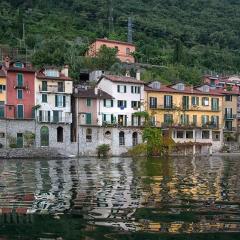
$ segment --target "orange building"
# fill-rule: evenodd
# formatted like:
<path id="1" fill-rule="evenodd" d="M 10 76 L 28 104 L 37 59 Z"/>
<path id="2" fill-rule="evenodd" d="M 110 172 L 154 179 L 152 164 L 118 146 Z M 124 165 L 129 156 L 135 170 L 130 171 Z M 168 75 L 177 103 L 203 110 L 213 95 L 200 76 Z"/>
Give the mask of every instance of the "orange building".
<path id="1" fill-rule="evenodd" d="M 96 41 L 91 44 L 87 53 L 86 54 L 87 56 L 96 57 L 96 55 L 100 48 L 105 45 L 105 46 L 110 48 L 114 48 L 118 49 L 117 56 L 120 60 L 121 62 L 134 63 L 135 61 L 134 57 L 130 54 L 133 53 L 135 51 L 136 47 L 131 43 L 113 40 L 109 40 L 104 38 L 105 39 L 96 39 Z"/>

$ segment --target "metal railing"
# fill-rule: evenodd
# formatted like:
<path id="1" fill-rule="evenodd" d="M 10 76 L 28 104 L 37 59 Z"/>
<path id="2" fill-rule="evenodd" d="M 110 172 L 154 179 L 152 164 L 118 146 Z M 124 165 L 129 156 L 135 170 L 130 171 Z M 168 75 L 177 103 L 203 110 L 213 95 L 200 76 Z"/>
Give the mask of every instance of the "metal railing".
<path id="1" fill-rule="evenodd" d="M 63 93 L 65 92 L 65 88 L 64 87 L 60 87 L 56 85 L 48 85 L 47 88 L 45 87 L 40 86 L 39 89 L 40 92 L 44 92 L 59 93 Z"/>

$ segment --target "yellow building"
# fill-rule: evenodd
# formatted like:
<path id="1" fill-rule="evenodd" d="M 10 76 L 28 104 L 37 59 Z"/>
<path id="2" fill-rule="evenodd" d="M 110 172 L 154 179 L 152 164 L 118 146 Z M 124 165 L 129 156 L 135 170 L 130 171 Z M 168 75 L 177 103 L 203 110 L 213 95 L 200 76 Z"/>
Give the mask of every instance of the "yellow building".
<path id="1" fill-rule="evenodd" d="M 6 76 L 3 70 L 0 70 L 0 118 L 4 118 L 5 117 L 5 113 L 4 108 L 5 110 L 6 96 Z"/>
<path id="2" fill-rule="evenodd" d="M 191 150 L 194 154 L 198 152 L 205 153 L 212 153 L 212 151 L 217 151 L 222 147 L 223 136 L 222 132 L 224 121 L 222 112 L 223 102 L 223 94 L 212 89 L 207 85 L 195 87 L 186 86 L 184 83 L 179 83 L 167 86 L 157 82 L 152 82 L 149 86 L 145 87 L 145 105 L 146 109 L 150 115 L 152 123 L 157 127 L 161 127 L 166 131 L 171 128 L 172 137 L 176 143 L 180 143 L 183 146 L 191 144 L 196 146 Z"/>

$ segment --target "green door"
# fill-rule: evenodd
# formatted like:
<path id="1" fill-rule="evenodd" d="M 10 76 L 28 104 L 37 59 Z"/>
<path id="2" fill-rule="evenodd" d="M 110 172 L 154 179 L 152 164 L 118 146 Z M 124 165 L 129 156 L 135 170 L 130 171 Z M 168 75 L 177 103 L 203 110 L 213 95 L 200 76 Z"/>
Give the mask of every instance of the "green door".
<path id="1" fill-rule="evenodd" d="M 54 123 L 58 123 L 59 121 L 59 111 L 53 111 L 53 121 Z"/>
<path id="2" fill-rule="evenodd" d="M 92 118 L 91 113 L 86 113 L 86 124 L 91 124 L 92 122 Z"/>
<path id="3" fill-rule="evenodd" d="M 23 148 L 23 134 L 21 133 L 17 133 L 17 148 Z"/>
<path id="4" fill-rule="evenodd" d="M 4 114 L 5 116 L 4 111 L 4 101 L 0 101 L 0 118 L 4 118 Z"/>

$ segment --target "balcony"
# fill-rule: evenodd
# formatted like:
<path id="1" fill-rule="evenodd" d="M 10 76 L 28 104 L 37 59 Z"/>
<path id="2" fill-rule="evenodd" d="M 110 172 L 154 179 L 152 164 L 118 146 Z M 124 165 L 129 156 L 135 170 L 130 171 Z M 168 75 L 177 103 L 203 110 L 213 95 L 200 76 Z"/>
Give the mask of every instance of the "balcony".
<path id="1" fill-rule="evenodd" d="M 225 120 L 232 120 L 236 119 L 237 115 L 235 114 L 225 114 L 224 117 Z"/>
<path id="2" fill-rule="evenodd" d="M 220 128 L 219 124 L 210 123 L 208 124 L 202 124 L 202 128 L 207 129 L 219 129 Z"/>
<path id="3" fill-rule="evenodd" d="M 72 114 L 70 113 L 66 113 L 64 117 L 64 115 L 60 114 L 57 116 L 49 116 L 45 115 L 41 116 L 37 116 L 37 122 L 42 123 L 48 123 L 57 124 L 59 123 L 68 124 L 72 123 Z"/>
<path id="4" fill-rule="evenodd" d="M 152 104 L 154 105 L 149 104 L 149 108 L 151 109 L 166 110 L 176 110 L 177 108 L 178 107 L 171 105 L 173 106 L 160 105 L 156 105 Z"/>
<path id="5" fill-rule="evenodd" d="M 46 87 L 39 86 L 39 92 L 55 93 L 65 93 L 65 89 L 64 87 L 60 87 L 56 85 L 48 85 L 46 89 Z"/>
<path id="6" fill-rule="evenodd" d="M 14 85 L 14 89 L 18 89 L 29 90 L 29 86 L 27 85 Z"/>
<path id="7" fill-rule="evenodd" d="M 225 127 L 223 130 L 223 132 L 236 132 L 237 130 L 237 128 L 235 127 Z"/>

